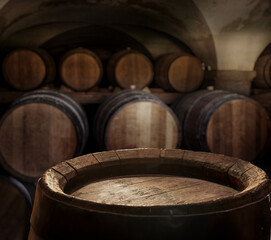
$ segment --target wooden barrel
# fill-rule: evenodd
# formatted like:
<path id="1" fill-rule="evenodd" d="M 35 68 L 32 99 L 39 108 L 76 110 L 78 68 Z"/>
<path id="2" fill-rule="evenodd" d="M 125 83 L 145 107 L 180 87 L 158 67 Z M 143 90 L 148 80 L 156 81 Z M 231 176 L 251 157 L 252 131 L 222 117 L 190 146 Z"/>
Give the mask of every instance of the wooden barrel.
<path id="1" fill-rule="evenodd" d="M 59 71 L 60 77 L 63 83 L 67 86 L 74 90 L 79 91 L 83 91 L 88 90 L 97 85 L 100 81 L 103 75 L 103 67 L 101 62 L 97 55 L 93 52 L 87 49 L 83 48 L 77 48 L 67 52 L 62 58 L 59 65 Z"/>
<path id="2" fill-rule="evenodd" d="M 26 239 L 29 231 L 29 226 L 30 218 L 32 207 L 32 201 L 31 197 L 29 193 L 23 184 L 14 178 L 9 176 L 0 176 L 0 206 L 0 239 L 11 240 L 19 240 Z"/>
<path id="3" fill-rule="evenodd" d="M 271 116 L 271 93 L 270 93 L 266 92 L 268 93 L 264 93 L 253 95 L 252 97 L 255 101 L 259 102 L 261 105 L 265 107 L 270 116 Z"/>
<path id="4" fill-rule="evenodd" d="M 45 239 L 84 239 L 84 236 L 94 236 L 98 239 L 178 239 L 193 240 L 197 239 L 208 240 L 269 240 L 270 234 L 270 184 L 267 176 L 262 170 L 248 162 L 235 158 L 217 154 L 176 149 L 129 149 L 95 153 L 83 156 L 60 163 L 47 171 L 39 181 L 37 188 L 31 220 L 31 228 L 28 240 Z"/>
<path id="5" fill-rule="evenodd" d="M 3 63 L 3 74 L 6 81 L 9 84 L 13 87 L 19 90 L 31 90 L 37 88 L 46 83 L 52 82 L 54 80 L 56 72 L 54 60 L 52 58 L 45 50 L 38 48 L 20 48 L 12 51 L 4 58 Z"/>
<path id="6" fill-rule="evenodd" d="M 168 53 L 158 58 L 155 65 L 155 80 L 157 84 L 166 90 L 182 92 L 190 92 L 195 90 L 199 88 L 203 80 L 204 74 L 201 61 L 196 57 L 191 55 L 180 53 Z"/>
<path id="7" fill-rule="evenodd" d="M 270 88 L 271 86 L 271 55 L 269 54 L 267 55 L 265 55 L 258 58 L 255 64 L 255 66 L 254 68 L 257 74 L 254 80 L 254 83 L 256 87 L 261 88 Z"/>
<path id="8" fill-rule="evenodd" d="M 210 151 L 216 153 L 220 153 L 241 158 L 248 161 L 254 160 L 263 150 L 266 145 L 268 137 L 268 127 L 269 117 L 266 111 L 262 106 L 252 99 L 241 95 L 223 91 L 215 91 L 201 90 L 188 94 L 173 104 L 173 109 L 178 117 L 183 130 L 183 147 L 194 150 Z"/>
<path id="9" fill-rule="evenodd" d="M 180 138 L 179 123 L 177 118 L 171 109 L 155 96 L 140 90 L 124 90 L 114 94 L 105 101 L 98 109 L 94 121 L 94 131 L 98 144 L 101 149 L 107 150 L 142 147 L 160 147 L 175 148 L 179 146 Z"/>
<path id="10" fill-rule="evenodd" d="M 45 170 L 59 162 L 81 154 L 87 140 L 88 134 L 88 123 L 84 112 L 80 105 L 71 98 L 64 94 L 53 90 L 37 90 L 24 95 L 13 103 L 0 121 L 0 161 L 8 172 L 24 180 L 32 180 L 40 177 Z"/>
<path id="11" fill-rule="evenodd" d="M 116 53 L 111 57 L 107 65 L 107 74 L 108 78 L 112 84 L 117 85 L 124 89 L 130 89 L 132 85 L 135 89 L 142 89 L 150 84 L 153 78 L 153 67 L 152 63 L 147 56 L 135 50 L 128 49 Z"/>

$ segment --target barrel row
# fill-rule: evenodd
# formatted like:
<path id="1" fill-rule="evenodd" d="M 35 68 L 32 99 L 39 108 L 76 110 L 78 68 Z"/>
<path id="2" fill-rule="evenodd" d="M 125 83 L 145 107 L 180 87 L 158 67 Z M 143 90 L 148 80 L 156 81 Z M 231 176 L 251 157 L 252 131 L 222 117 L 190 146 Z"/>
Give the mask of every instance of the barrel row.
<path id="1" fill-rule="evenodd" d="M 136 148 L 166 148 L 171 149 L 180 148 L 218 153 L 234 156 L 251 162 L 266 150 L 269 145 L 270 132 L 269 117 L 264 107 L 252 99 L 242 95 L 216 90 L 212 91 L 204 90 L 197 91 L 186 95 L 174 103 L 171 108 L 153 95 L 140 90 L 125 90 L 115 93 L 99 106 L 98 110 L 87 115 L 82 107 L 69 96 L 54 90 L 38 90 L 27 93 L 13 102 L 0 121 L 0 162 L 3 167 L 14 176 L 25 181 L 33 181 L 40 177 L 45 170 L 61 161 L 69 159 L 82 154 L 84 149 L 88 148 L 89 134 L 97 144 L 100 150 L 110 150 Z M 93 123 L 89 129 L 90 122 Z"/>
<path id="2" fill-rule="evenodd" d="M 188 92 L 198 89 L 203 80 L 203 75 L 202 64 L 198 58 L 189 54 L 181 53 L 169 53 L 162 56 L 157 60 L 154 67 L 151 60 L 145 55 L 135 50 L 129 49 L 123 50 L 113 54 L 106 65 L 106 76 L 104 76 L 103 64 L 97 55 L 88 49 L 82 48 L 76 48 L 65 53 L 62 57 L 58 65 L 58 73 L 61 81 L 68 87 L 76 91 L 86 91 L 98 85 L 104 78 L 108 79 L 111 84 L 124 89 L 134 88 L 139 89 L 149 86 L 154 78 L 158 85 L 166 90 L 182 92 Z M 37 48 L 26 49 L 22 48 L 11 51 L 3 60 L 3 75 L 7 83 L 14 88 L 20 90 L 33 90 L 43 85 L 54 81 L 56 74 L 56 65 L 52 57 L 44 49 Z"/>

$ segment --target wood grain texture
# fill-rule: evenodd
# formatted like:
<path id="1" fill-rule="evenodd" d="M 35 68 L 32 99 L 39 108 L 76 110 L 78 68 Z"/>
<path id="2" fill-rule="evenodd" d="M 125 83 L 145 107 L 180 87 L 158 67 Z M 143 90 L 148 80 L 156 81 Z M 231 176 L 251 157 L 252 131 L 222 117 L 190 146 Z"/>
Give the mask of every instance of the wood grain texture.
<path id="1" fill-rule="evenodd" d="M 95 53 L 87 49 L 82 48 L 78 48 L 69 51 L 63 56 L 60 62 L 59 69 L 60 77 L 63 83 L 69 87 L 77 91 L 85 91 L 90 89 L 98 84 L 102 77 L 103 73 L 103 69 L 101 61 Z"/>
<path id="2" fill-rule="evenodd" d="M 19 106 L 12 110 L 1 120 L 0 129 L 0 149 L 3 159 L 10 168 L 22 175 L 34 178 L 40 177 L 45 170 L 59 162 L 73 157 L 77 146 L 77 136 L 75 128 L 69 117 L 62 111 L 56 107 L 45 103 L 30 103 Z"/>
<path id="3" fill-rule="evenodd" d="M 55 76 L 55 66 L 54 62 L 52 58 L 45 50 L 41 49 L 24 49 L 23 48 L 14 50 L 7 55 L 4 59 L 2 69 L 3 67 L 3 74 L 6 81 L 13 87 L 19 90 L 29 90 L 34 89 L 45 83 L 53 81 Z"/>
<path id="4" fill-rule="evenodd" d="M 33 91 L 26 93 L 11 104 L 8 110 L 3 116 L 0 122 L 0 162 L 6 170 L 15 176 L 25 181 L 32 181 L 37 179 L 47 169 L 51 166 L 59 162 L 81 154 L 85 146 L 88 136 L 89 131 L 87 118 L 84 111 L 80 105 L 66 94 L 53 90 L 47 90 L 43 89 Z"/>
<path id="5" fill-rule="evenodd" d="M 140 147 L 175 148 L 178 144 L 178 123 L 172 113 L 164 106 L 158 103 L 141 101 L 126 105 L 122 108 L 118 110 L 110 120 L 107 126 L 105 134 L 106 142 L 106 146 L 108 150 L 117 149 L 122 149 Z"/>
<path id="6" fill-rule="evenodd" d="M 119 149 L 141 147 L 162 147 L 175 148 L 179 146 L 181 140 L 178 119 L 168 106 L 167 106 L 159 99 L 151 94 L 138 90 L 124 90 L 113 95 L 102 104 L 97 111 L 94 122 L 94 129 L 98 145 L 102 149 Z"/>
<path id="7" fill-rule="evenodd" d="M 148 57 L 137 51 L 133 50 L 125 50 L 118 52 L 112 56 L 108 63 L 107 70 L 108 77 L 111 82 L 119 86 L 124 89 L 130 89 L 132 85 L 137 89 L 141 89 L 149 85 L 153 78 L 153 69 L 152 62 L 148 58 Z"/>
<path id="8" fill-rule="evenodd" d="M 91 183 L 75 191 L 71 195 L 76 197 L 82 199 L 103 204 L 109 204 L 131 206 L 147 206 L 166 205 L 193 204 L 198 203 L 220 197 L 229 197 L 238 192 L 238 191 L 229 187 L 206 181 L 198 179 L 181 177 L 167 176 L 147 176 L 143 175 L 141 176 L 137 176 L 114 178 Z"/>
<path id="9" fill-rule="evenodd" d="M 25 195 L 27 191 L 22 184 L 20 184 L 15 180 L 11 180 L 11 178 L 0 176 L 0 196 L 1 194 L 0 203 L 1 207 L 0 208 L 0 229 L 1 227 L 0 237 L 1 239 L 12 240 L 21 240 L 26 238 L 29 228 L 29 223 L 31 211 L 31 208 L 29 200 Z M 24 190 L 25 192 L 21 191 Z"/>
<path id="10" fill-rule="evenodd" d="M 223 91 L 211 91 L 203 90 L 190 94 L 176 102 L 173 108 L 181 122 L 183 132 L 184 146 L 189 149 L 196 150 L 208 151 L 225 154 L 238 157 L 248 161 L 254 160 L 265 148 L 268 141 L 269 118 L 267 113 L 264 108 L 251 99 L 244 96 Z"/>
<path id="11" fill-rule="evenodd" d="M 265 110 L 255 102 L 244 99 L 235 99 L 227 102 L 220 106 L 210 118 L 206 131 L 206 138 L 211 152 L 220 153 L 241 158 L 250 161 L 256 158 L 264 149 L 267 143 L 268 137 L 268 116 Z"/>
<path id="12" fill-rule="evenodd" d="M 173 53 L 167 54 L 162 56 L 157 60 L 155 68 L 155 77 L 156 81 L 160 86 L 166 90 L 172 90 L 180 92 L 190 92 L 195 90 L 199 88 L 203 80 L 204 73 L 202 69 L 202 65 L 198 58 L 191 55 L 184 55 L 180 53 Z"/>
<path id="13" fill-rule="evenodd" d="M 265 55 L 258 58 L 255 64 L 255 66 L 254 68 L 257 73 L 257 75 L 254 81 L 255 86 L 261 88 L 270 88 L 271 86 L 271 70 L 270 72 L 271 66 L 271 55 L 269 54 L 270 55 Z"/>
<path id="14" fill-rule="evenodd" d="M 262 170 L 251 164 L 236 158 L 211 153 L 186 151 L 178 149 L 146 149 L 121 150 L 93 153 L 63 162 L 46 171 L 38 183 L 35 202 L 31 218 L 31 239 L 76 239 L 93 234 L 104 239 L 110 238 L 127 239 L 143 239 L 147 237 L 151 239 L 165 239 L 165 235 L 171 239 L 178 237 L 185 239 L 211 239 L 216 239 L 221 235 L 221 231 L 225 232 L 227 239 L 245 239 L 248 229 L 250 230 L 248 240 L 255 240 L 262 230 L 265 234 L 270 232 L 270 216 L 268 196 L 270 192 L 268 177 Z M 241 215 L 246 220 L 246 224 L 249 228 L 243 228 L 243 221 L 237 217 Z M 261 230 L 257 231 L 259 226 L 255 227 L 255 218 L 260 222 Z M 236 230 L 237 225 L 241 227 Z M 194 230 L 197 225 L 197 231 Z"/>

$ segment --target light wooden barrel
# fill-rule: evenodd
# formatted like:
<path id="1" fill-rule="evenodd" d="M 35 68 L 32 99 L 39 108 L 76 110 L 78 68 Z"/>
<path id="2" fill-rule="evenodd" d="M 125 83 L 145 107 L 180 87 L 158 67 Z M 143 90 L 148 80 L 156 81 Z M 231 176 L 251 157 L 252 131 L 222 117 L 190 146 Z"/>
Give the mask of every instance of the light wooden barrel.
<path id="1" fill-rule="evenodd" d="M 254 80 L 254 85 L 259 88 L 270 88 L 271 86 L 271 55 L 269 54 L 267 55 L 265 55 L 258 58 L 255 64 L 255 66 L 254 68 L 257 74 Z"/>
<path id="2" fill-rule="evenodd" d="M 19 90 L 30 90 L 35 89 L 46 83 L 52 82 L 54 80 L 56 72 L 55 65 L 53 58 L 43 49 L 39 48 L 20 48 L 12 51 L 4 58 L 3 63 L 3 74 L 5 79 L 8 84 L 15 88 Z"/>
<path id="3" fill-rule="evenodd" d="M 172 107 L 178 117 L 183 130 L 183 147 L 194 150 L 210 151 L 216 153 L 220 153 L 241 158 L 248 161 L 254 160 L 263 150 L 267 144 L 268 134 L 268 127 L 269 117 L 266 111 L 262 106 L 252 99 L 241 95 L 223 91 L 215 91 L 201 90 L 189 94 L 177 101 Z"/>
<path id="4" fill-rule="evenodd" d="M 190 92 L 195 90 L 199 88 L 203 80 L 204 74 L 201 61 L 195 56 L 182 53 L 168 53 L 158 58 L 155 65 L 155 79 L 156 83 L 164 89 L 167 90 L 182 92 Z"/>
<path id="5" fill-rule="evenodd" d="M 84 112 L 80 105 L 71 98 L 64 94 L 53 90 L 36 90 L 25 95 L 13 102 L 9 109 L 2 118 L 0 122 L 0 161 L 8 172 L 24 180 L 31 181 L 41 176 L 45 170 L 59 162 L 81 154 L 88 137 L 88 123 Z"/>
<path id="6" fill-rule="evenodd" d="M 116 53 L 111 57 L 107 65 L 107 74 L 108 78 L 111 83 L 120 87 L 124 89 L 130 89 L 132 85 L 137 89 L 142 89 L 150 84 L 153 79 L 153 67 L 152 63 L 148 57 L 141 53 L 135 50 L 128 49 Z"/>
<path id="7" fill-rule="evenodd" d="M 19 240 L 26 239 L 29 231 L 29 226 L 30 218 L 32 207 L 32 201 L 31 197 L 29 193 L 23 184 L 14 178 L 9 176 L 0 176 L 0 211 L 0 239 L 11 240 Z"/>
<path id="8" fill-rule="evenodd" d="M 124 90 L 114 94 L 105 101 L 98 109 L 94 121 L 94 131 L 99 147 L 104 150 L 120 149 L 142 147 L 161 147 L 174 148 L 178 147 L 181 140 L 181 137 L 179 129 L 179 123 L 177 118 L 171 109 L 159 99 L 153 95 L 140 90 Z"/>
<path id="9" fill-rule="evenodd" d="M 87 49 L 83 48 L 77 48 L 67 52 L 62 58 L 59 65 L 59 71 L 60 77 L 63 83 L 67 86 L 74 90 L 79 91 L 84 91 L 88 90 L 97 85 L 100 81 L 103 75 L 103 67 L 101 61 L 95 53 Z"/>
<path id="10" fill-rule="evenodd" d="M 269 240 L 270 234 L 270 184 L 267 176 L 262 170 L 248 162 L 235 158 L 217 154 L 176 149 L 132 149 L 103 152 L 90 154 L 60 163 L 47 171 L 39 181 L 37 188 L 31 220 L 31 228 L 28 240 L 45 239 L 84 239 L 84 236 L 94 236 L 98 239 L 178 239 L 193 240 L 197 239 L 208 240 Z"/>

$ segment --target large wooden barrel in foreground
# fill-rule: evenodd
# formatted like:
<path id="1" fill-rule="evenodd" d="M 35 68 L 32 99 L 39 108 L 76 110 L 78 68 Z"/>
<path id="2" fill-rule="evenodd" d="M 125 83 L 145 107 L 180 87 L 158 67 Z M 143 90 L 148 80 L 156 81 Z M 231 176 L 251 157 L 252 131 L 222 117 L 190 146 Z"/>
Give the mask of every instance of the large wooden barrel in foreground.
<path id="1" fill-rule="evenodd" d="M 190 92 L 195 90 L 199 88 L 203 80 L 204 73 L 202 68 L 202 64 L 199 59 L 194 56 L 186 54 L 180 53 L 169 53 L 159 57 L 155 65 L 155 79 L 158 85 L 160 85 L 163 89 L 168 90 L 182 92 Z"/>
<path id="2" fill-rule="evenodd" d="M 37 88 L 42 85 L 53 81 L 55 77 L 56 70 L 54 61 L 50 55 L 44 50 L 39 48 L 20 48 L 12 51 L 4 58 L 3 65 L 3 74 L 6 81 L 8 83 L 13 87 L 19 90 L 31 90 Z"/>
<path id="3" fill-rule="evenodd" d="M 231 157 L 210 153 L 179 150 L 151 149 L 130 149 L 96 153 L 79 157 L 59 164 L 48 170 L 39 181 L 31 219 L 31 228 L 28 240 L 88 239 L 93 236 L 97 239 L 180 239 L 193 240 L 197 239 L 206 240 L 269 240 L 270 234 L 270 186 L 267 175 L 260 169 L 250 163 Z"/>
<path id="4" fill-rule="evenodd" d="M 59 92 L 51 90 L 37 90 L 24 95 L 13 103 L 0 121 L 0 161 L 7 171 L 24 180 L 32 180 L 40 177 L 45 170 L 59 162 L 73 157 L 78 155 L 82 152 L 88 136 L 88 123 L 84 112 L 80 105 L 68 96 Z"/>
<path id="5" fill-rule="evenodd" d="M 187 95 L 179 100 L 173 105 L 173 109 L 178 117 L 183 130 L 183 147 L 194 150 L 209 151 L 216 153 L 220 153 L 241 158 L 248 161 L 255 159 L 264 149 L 267 143 L 268 135 L 268 127 L 269 117 L 265 109 L 255 101 L 242 95 L 221 91 L 215 91 L 201 90 Z"/>
<path id="6" fill-rule="evenodd" d="M 94 131 L 99 147 L 104 150 L 123 149 L 128 148 L 145 147 L 174 148 L 178 147 L 181 139 L 179 128 L 179 123 L 177 118 L 171 109 L 159 99 L 153 95 L 140 90 L 124 90 L 113 95 L 104 102 L 99 108 L 96 114 L 94 124 Z"/>
<path id="7" fill-rule="evenodd" d="M 256 87 L 261 88 L 270 88 L 271 86 L 271 55 L 269 54 L 267 55 L 265 55 L 258 58 L 255 64 L 255 66 L 254 68 L 257 74 L 254 80 L 254 83 Z"/>
<path id="8" fill-rule="evenodd" d="M 0 176 L 0 222 L 0 239 L 7 240 L 21 240 L 26 239 L 29 231 L 29 224 L 32 207 L 32 200 L 29 193 L 23 184 L 14 178 L 9 176 Z"/>
<path id="9" fill-rule="evenodd" d="M 142 89 L 150 84 L 153 78 L 153 67 L 152 63 L 148 57 L 141 53 L 135 50 L 128 49 L 116 53 L 112 56 L 108 63 L 107 68 L 107 72 L 108 78 L 110 82 L 124 89 L 130 89 L 132 85 L 137 89 Z"/>
<path id="10" fill-rule="evenodd" d="M 67 52 L 62 58 L 59 65 L 59 72 L 61 80 L 65 84 L 69 87 L 77 91 L 83 91 L 88 90 L 97 85 L 100 81 L 103 75 L 103 67 L 101 62 L 97 55 L 93 52 L 87 49 L 83 48 L 77 48 Z"/>

